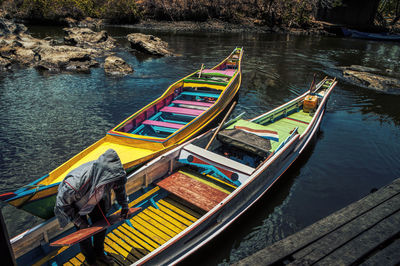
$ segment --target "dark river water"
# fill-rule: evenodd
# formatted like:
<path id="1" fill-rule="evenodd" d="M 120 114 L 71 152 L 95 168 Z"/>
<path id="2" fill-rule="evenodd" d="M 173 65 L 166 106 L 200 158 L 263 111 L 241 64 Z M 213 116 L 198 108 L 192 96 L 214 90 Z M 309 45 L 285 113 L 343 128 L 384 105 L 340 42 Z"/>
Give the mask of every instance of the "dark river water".
<path id="1" fill-rule="evenodd" d="M 378 42 L 330 37 L 291 36 L 268 34 L 237 33 L 180 33 L 150 32 L 162 38 L 180 56 L 164 58 L 137 56 L 129 52 L 125 36 L 137 30 L 126 28 L 107 28 L 108 32 L 120 42 L 121 48 L 116 53 L 135 68 L 134 74 L 120 78 L 107 77 L 102 68 L 93 69 L 90 74 L 44 74 L 32 69 L 19 70 L 12 73 L 0 73 L 0 193 L 8 192 L 44 175 L 103 136 L 106 132 L 125 118 L 156 98 L 173 82 L 197 69 L 203 64 L 210 68 L 227 56 L 236 46 L 244 47 L 243 70 L 243 81 L 234 115 L 246 111 L 247 119 L 280 105 L 308 89 L 315 72 L 319 80 L 326 75 L 336 76 L 336 66 L 360 65 L 392 70 L 398 74 L 400 70 L 400 46 L 395 43 Z M 400 97 L 382 94 L 340 81 L 331 95 L 317 141 L 281 178 L 278 184 L 229 228 L 197 253 L 186 260 L 186 264 L 229 264 L 247 256 L 299 230 L 349 204 L 369 194 L 372 189 L 381 187 L 400 177 Z M 15 235 L 41 221 L 12 207 L 1 204 L 10 235 Z M 31 27 L 33 36 L 63 38 L 61 28 Z"/>

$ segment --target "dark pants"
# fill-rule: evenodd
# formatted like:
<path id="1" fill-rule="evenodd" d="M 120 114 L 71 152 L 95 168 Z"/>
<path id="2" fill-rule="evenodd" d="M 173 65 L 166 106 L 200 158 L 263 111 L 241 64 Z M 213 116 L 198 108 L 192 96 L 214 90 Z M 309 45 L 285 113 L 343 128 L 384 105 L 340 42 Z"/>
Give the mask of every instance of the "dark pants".
<path id="1" fill-rule="evenodd" d="M 96 256 L 104 254 L 104 242 L 106 234 L 106 229 L 98 233 L 93 236 L 93 244 L 92 241 L 92 237 L 80 242 L 80 248 L 82 253 L 85 257 L 88 264 L 94 264 L 96 261 Z M 92 225 L 98 221 L 104 220 L 104 215 L 103 217 L 102 211 L 106 216 L 104 204 L 104 200 L 101 200 L 92 211 L 89 215 Z M 80 216 L 87 221 L 87 216 Z M 99 208 L 100 205 L 101 211 Z"/>

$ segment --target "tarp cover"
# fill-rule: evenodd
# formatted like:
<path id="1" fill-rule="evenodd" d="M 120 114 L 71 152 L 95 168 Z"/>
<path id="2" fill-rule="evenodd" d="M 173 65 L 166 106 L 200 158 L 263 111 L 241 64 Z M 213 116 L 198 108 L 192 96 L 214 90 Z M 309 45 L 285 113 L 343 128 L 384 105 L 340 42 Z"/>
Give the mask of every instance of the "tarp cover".
<path id="1" fill-rule="evenodd" d="M 55 214 L 59 222 L 61 227 L 66 226 L 70 221 L 74 222 L 79 216 L 88 214 L 92 211 L 94 207 L 101 199 L 105 199 L 106 212 L 110 209 L 111 205 L 110 192 L 111 188 L 115 191 L 117 202 L 123 207 L 128 208 L 128 201 L 125 190 L 126 178 L 126 173 L 117 154 L 114 150 L 109 149 L 96 160 L 84 164 L 76 168 L 69 173 L 59 185 L 55 208 L 54 209 Z"/>
<path id="2" fill-rule="evenodd" d="M 242 130 L 236 129 L 226 129 L 219 132 L 217 138 L 222 142 L 234 146 L 238 148 L 258 155 L 262 157 L 266 157 L 270 154 L 269 150 L 271 149 L 271 145 L 270 140 L 263 138 L 251 133 L 246 132 Z"/>

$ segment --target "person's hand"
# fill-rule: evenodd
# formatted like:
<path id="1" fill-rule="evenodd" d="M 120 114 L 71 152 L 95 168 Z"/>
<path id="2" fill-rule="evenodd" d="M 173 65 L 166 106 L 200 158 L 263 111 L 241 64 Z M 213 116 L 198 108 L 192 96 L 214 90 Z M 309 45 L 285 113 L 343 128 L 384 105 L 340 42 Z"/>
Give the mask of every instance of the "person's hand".
<path id="1" fill-rule="evenodd" d="M 128 213 L 129 209 L 127 208 L 122 208 L 120 213 L 120 217 L 125 220 L 126 219 L 128 218 Z"/>
<path id="2" fill-rule="evenodd" d="M 89 226 L 88 222 L 85 219 L 79 218 L 74 222 L 76 223 L 74 223 L 76 227 L 78 227 L 79 230 L 86 228 L 90 227 Z"/>

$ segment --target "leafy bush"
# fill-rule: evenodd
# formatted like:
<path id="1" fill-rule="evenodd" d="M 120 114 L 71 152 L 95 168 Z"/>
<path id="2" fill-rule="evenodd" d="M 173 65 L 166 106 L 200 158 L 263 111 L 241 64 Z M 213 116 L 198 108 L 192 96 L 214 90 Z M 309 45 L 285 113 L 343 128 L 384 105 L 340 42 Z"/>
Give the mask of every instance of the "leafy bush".
<path id="1" fill-rule="evenodd" d="M 24 19 L 33 20 L 47 20 L 56 21 L 67 17 L 71 17 L 77 19 L 81 19 L 85 17 L 104 18 L 108 18 L 115 21 L 128 22 L 133 22 L 139 20 L 139 14 L 136 7 L 135 0 L 5 0 L 3 7 L 16 16 Z"/>

